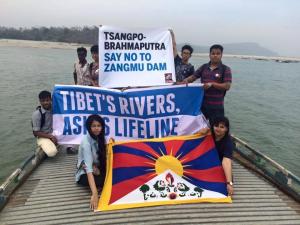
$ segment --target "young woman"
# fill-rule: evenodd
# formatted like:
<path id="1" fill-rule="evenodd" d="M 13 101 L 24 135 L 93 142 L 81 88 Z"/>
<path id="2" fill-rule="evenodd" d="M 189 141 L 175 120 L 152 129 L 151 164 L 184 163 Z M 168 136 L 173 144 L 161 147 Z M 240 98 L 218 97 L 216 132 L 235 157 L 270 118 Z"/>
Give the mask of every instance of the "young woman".
<path id="1" fill-rule="evenodd" d="M 213 120 L 211 129 L 212 133 L 219 156 L 225 175 L 227 183 L 227 190 L 230 197 L 233 193 L 232 169 L 232 161 L 233 147 L 233 143 L 229 134 L 229 120 L 225 117 L 218 117 Z"/>
<path id="2" fill-rule="evenodd" d="M 106 170 L 106 153 L 105 136 L 104 138 L 105 130 L 105 125 L 104 121 L 100 116 L 96 115 L 90 115 L 86 122 L 86 127 L 88 132 L 83 138 L 80 145 L 78 155 L 78 159 L 76 177 L 76 182 L 81 185 L 90 187 L 92 194 L 90 201 L 90 208 L 93 210 L 97 208 L 98 200 L 98 189 L 102 188 L 104 183 Z"/>

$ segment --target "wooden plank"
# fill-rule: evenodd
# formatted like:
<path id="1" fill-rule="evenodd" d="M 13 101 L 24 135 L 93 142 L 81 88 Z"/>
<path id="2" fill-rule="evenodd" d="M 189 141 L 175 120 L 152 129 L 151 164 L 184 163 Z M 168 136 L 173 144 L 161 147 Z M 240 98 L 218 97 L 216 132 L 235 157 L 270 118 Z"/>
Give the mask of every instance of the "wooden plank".
<path id="1" fill-rule="evenodd" d="M 28 219 L 39 221 L 41 217 L 45 218 L 48 217 L 53 219 L 58 218 L 62 218 L 60 219 L 66 218 L 66 215 L 81 213 L 86 213 L 90 215 L 94 215 L 87 207 L 84 211 L 82 208 L 73 208 L 75 209 L 70 209 L 51 211 L 47 211 L 39 213 L 35 212 L 17 215 L 13 214 L 7 215 L 1 219 L 8 221 L 17 221 L 22 220 L 23 222 Z M 180 208 L 174 209 L 170 208 L 164 209 L 168 212 L 176 213 L 179 209 L 181 213 L 199 212 L 203 213 L 210 212 L 208 213 L 216 212 L 225 213 L 227 214 L 232 212 L 236 212 L 238 208 L 237 207 L 227 208 L 222 207 L 212 208 L 207 208 L 203 207 L 199 208 L 193 207 L 187 207 L 185 208 Z M 286 214 L 291 209 L 287 206 L 283 207 L 282 206 L 276 207 L 272 207 L 264 207 L 263 210 L 266 211 L 273 212 L 275 215 L 277 211 L 280 214 Z M 250 208 L 243 207 L 238 210 L 241 212 L 251 212 L 253 213 L 261 211 L 261 208 L 254 207 Z M 128 212 L 121 211 L 117 212 L 114 212 L 116 218 L 117 217 L 128 217 L 132 215 L 132 211 Z M 158 210 L 150 209 L 150 208 L 146 211 L 139 211 L 139 216 L 148 215 L 146 214 L 151 214 Z M 138 213 L 136 210 L 134 213 Z M 113 215 L 113 213 L 110 214 Z M 109 213 L 108 216 L 109 218 Z"/>
<path id="2" fill-rule="evenodd" d="M 119 215 L 119 217 L 115 214 L 109 214 L 111 215 L 103 214 L 104 215 L 97 214 L 93 214 L 93 215 L 89 212 L 85 213 L 67 214 L 62 218 L 58 216 L 52 216 L 49 218 L 42 217 L 35 219 L 28 219 L 21 221 L 17 220 L 5 221 L 6 224 L 27 224 L 32 223 L 36 224 L 53 225 L 65 223 L 72 224 L 77 224 L 86 221 L 97 221 L 102 224 L 116 224 L 135 223 L 140 224 L 152 222 L 150 224 L 154 221 L 159 221 L 159 224 L 171 224 L 171 221 L 186 221 L 186 223 L 197 222 L 197 223 L 206 222 L 241 222 L 239 223 L 254 221 L 252 222 L 263 221 L 269 221 L 271 225 L 273 221 L 278 221 L 295 220 L 300 222 L 299 216 L 291 213 L 281 213 L 277 212 L 277 215 L 273 215 L 272 213 L 260 211 L 261 212 L 247 214 L 249 212 L 229 212 L 226 214 L 222 214 L 206 212 L 201 212 L 179 213 L 177 212 L 171 213 L 165 212 L 152 212 L 152 214 L 147 213 L 142 215 L 135 213 L 130 214 L 132 215 Z"/>
<path id="3" fill-rule="evenodd" d="M 39 217 L 24 219 L 13 218 L 5 221 L 14 224 L 34 223 L 43 221 L 46 225 L 48 220 L 56 221 L 60 221 L 69 219 L 76 223 L 76 217 L 85 218 L 89 220 L 95 217 L 99 219 L 99 221 L 108 220 L 114 220 L 116 224 L 122 223 L 128 221 L 134 221 L 139 218 L 147 220 L 154 220 L 157 218 L 161 219 L 161 217 L 168 218 L 168 220 L 171 218 L 177 218 L 179 219 L 183 217 L 196 218 L 209 218 L 209 220 L 218 221 L 214 219 L 223 218 L 225 222 L 229 217 L 231 222 L 237 220 L 231 220 L 237 217 L 242 217 L 244 216 L 249 218 L 251 217 L 268 216 L 268 220 L 274 220 L 279 218 L 286 217 L 297 219 L 300 221 L 300 216 L 293 212 L 289 210 L 283 211 L 264 211 L 260 210 L 254 211 L 247 211 L 225 210 L 220 209 L 216 212 L 212 212 L 211 209 L 207 209 L 203 208 L 201 209 L 196 208 L 192 209 L 181 209 L 179 214 L 177 210 L 169 210 L 159 211 L 155 210 L 142 212 L 118 213 L 119 212 L 109 214 L 105 213 L 100 213 L 84 212 L 80 211 L 75 214 L 73 213 L 66 213 L 59 215 L 55 215 Z"/>
<path id="4" fill-rule="evenodd" d="M 237 163 L 233 163 L 235 184 L 235 193 L 232 204 L 221 204 L 205 203 L 161 206 L 140 208 L 112 211 L 92 213 L 89 209 L 89 202 L 90 196 L 89 189 L 80 187 L 75 184 L 74 176 L 76 157 L 61 154 L 53 159 L 45 161 L 30 178 L 14 195 L 16 199 L 20 199 L 23 204 L 19 205 L 8 204 L 6 208 L 1 212 L 0 217 L 1 224 L 59 224 L 63 223 L 70 224 L 130 224 L 134 223 L 139 224 L 170 224 L 170 220 L 180 224 L 192 223 L 197 224 L 240 224 L 244 225 L 249 224 L 300 224 L 300 217 L 299 213 L 291 207 L 296 203 L 267 182 Z"/>
<path id="5" fill-rule="evenodd" d="M 247 203 L 243 203 L 227 204 L 225 208 L 223 204 L 213 204 L 209 203 L 193 204 L 183 205 L 163 206 L 147 207 L 134 209 L 134 212 L 142 212 L 154 210 L 163 210 L 167 209 L 174 210 L 180 210 L 183 208 L 190 208 L 188 209 L 200 208 L 198 209 L 208 208 L 212 210 L 227 209 L 231 208 L 237 210 L 241 209 L 245 211 L 254 209 L 267 208 L 282 208 L 284 209 L 289 206 L 282 202 L 272 203 L 257 203 L 249 202 Z M 89 202 L 87 201 L 81 204 L 66 204 L 61 206 L 50 208 L 45 208 L 43 207 L 35 209 L 28 209 L 30 208 L 22 209 L 18 209 L 14 208 L 8 211 L 4 216 L 16 216 L 32 214 L 38 217 L 42 213 L 54 212 L 54 214 L 63 213 L 67 210 L 80 209 L 83 211 L 89 211 Z M 126 209 L 118 211 L 112 211 L 112 213 L 122 213 L 131 212 L 133 209 Z"/>

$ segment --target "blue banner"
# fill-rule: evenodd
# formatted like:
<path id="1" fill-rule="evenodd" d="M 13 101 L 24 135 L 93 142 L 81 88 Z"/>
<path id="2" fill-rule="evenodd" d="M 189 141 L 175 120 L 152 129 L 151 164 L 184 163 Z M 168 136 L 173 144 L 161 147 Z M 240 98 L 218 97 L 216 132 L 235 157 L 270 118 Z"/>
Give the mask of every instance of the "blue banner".
<path id="1" fill-rule="evenodd" d="M 76 144 L 80 143 L 81 136 L 87 133 L 84 125 L 87 117 L 92 114 L 98 114 L 104 118 L 106 125 L 106 138 L 110 137 L 120 140 L 150 138 L 156 138 L 168 136 L 189 135 L 206 126 L 205 122 L 202 117 L 200 109 L 203 97 L 203 87 L 199 84 L 187 85 L 166 86 L 151 88 L 130 89 L 123 91 L 112 89 L 90 87 L 82 86 L 56 85 L 53 92 L 53 108 L 54 134 L 57 136 L 60 143 L 69 143 Z"/>

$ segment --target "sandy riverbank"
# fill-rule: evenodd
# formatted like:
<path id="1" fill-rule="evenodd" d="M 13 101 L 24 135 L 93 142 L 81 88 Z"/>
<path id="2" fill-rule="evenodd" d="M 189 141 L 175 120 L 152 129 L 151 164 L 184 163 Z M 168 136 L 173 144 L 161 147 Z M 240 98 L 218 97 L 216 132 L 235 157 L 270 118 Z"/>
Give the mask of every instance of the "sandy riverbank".
<path id="1" fill-rule="evenodd" d="M 90 46 L 86 44 L 70 43 L 59 42 L 39 41 L 24 40 L 6 39 L 0 39 L 0 47 L 24 47 L 37 48 L 56 49 L 75 49 L 82 46 L 88 48 L 89 50 Z"/>
<path id="2" fill-rule="evenodd" d="M 82 46 L 87 48 L 88 50 L 91 46 L 86 44 L 72 43 L 56 42 L 42 41 L 20 40 L 8 39 L 0 39 L 0 47 L 25 47 L 36 48 L 57 49 L 75 49 Z M 244 59 L 265 60 L 273 60 L 277 62 L 287 63 L 292 62 L 300 62 L 300 58 L 292 57 L 278 57 L 262 56 L 240 55 L 225 54 L 222 56 L 227 57 L 231 57 Z M 208 57 L 208 53 L 194 53 L 193 55 L 195 56 L 202 57 Z"/>

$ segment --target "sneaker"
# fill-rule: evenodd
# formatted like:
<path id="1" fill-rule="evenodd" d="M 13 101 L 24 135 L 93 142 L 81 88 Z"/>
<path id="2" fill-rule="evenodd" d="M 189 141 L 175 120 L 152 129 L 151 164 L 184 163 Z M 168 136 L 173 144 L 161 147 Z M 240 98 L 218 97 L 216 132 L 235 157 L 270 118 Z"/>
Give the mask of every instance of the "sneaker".
<path id="1" fill-rule="evenodd" d="M 67 147 L 66 150 L 67 154 L 73 154 L 71 155 L 77 154 L 77 150 L 72 147 Z"/>

